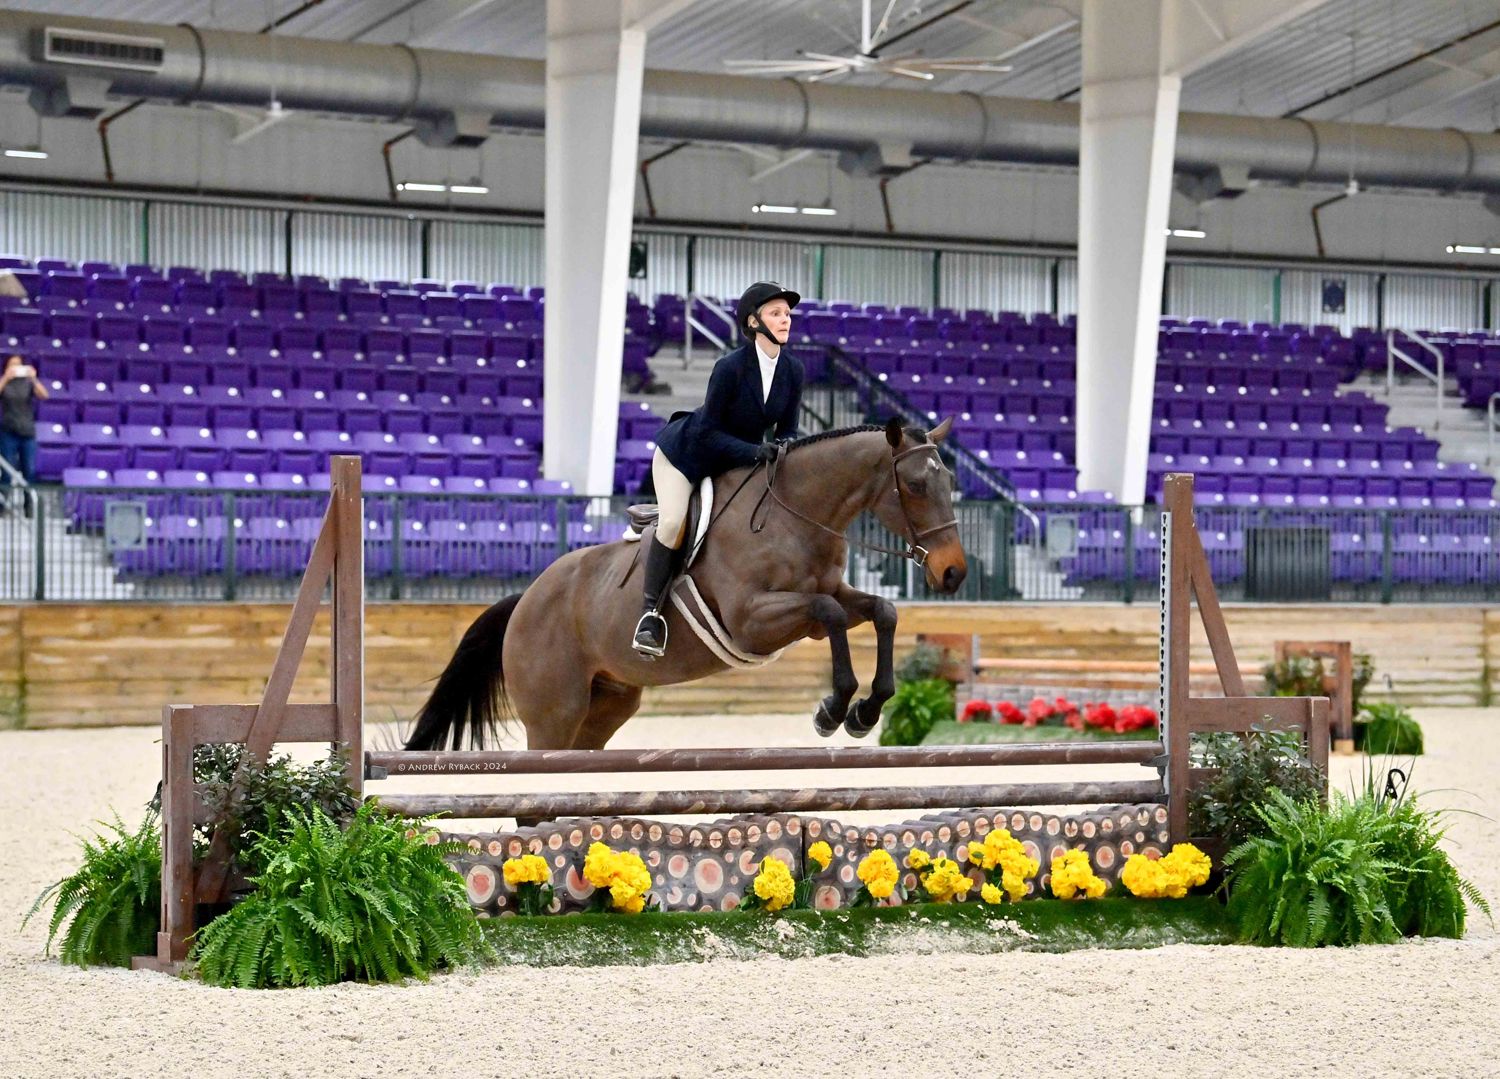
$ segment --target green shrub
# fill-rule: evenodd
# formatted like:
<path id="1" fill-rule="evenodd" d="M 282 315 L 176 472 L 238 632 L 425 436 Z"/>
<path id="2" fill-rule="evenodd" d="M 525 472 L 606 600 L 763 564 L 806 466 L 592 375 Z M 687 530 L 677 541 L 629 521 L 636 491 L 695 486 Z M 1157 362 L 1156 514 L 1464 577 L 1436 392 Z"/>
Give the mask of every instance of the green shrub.
<path id="1" fill-rule="evenodd" d="M 285 754 L 263 762 L 246 761 L 241 785 L 237 791 L 233 782 L 243 760 L 243 743 L 199 745 L 194 751 L 194 781 L 202 786 L 203 799 L 212 820 L 199 826 L 195 834 L 195 856 L 203 857 L 213 828 L 221 824 L 228 829 L 231 858 L 253 872 L 248 862 L 257 837 L 280 832 L 288 827 L 287 812 L 317 808 L 341 825 L 348 823 L 360 804 L 360 796 L 347 784 L 347 753 L 342 747 L 331 750 L 325 759 L 301 766 Z"/>
<path id="2" fill-rule="evenodd" d="M 1418 756 L 1424 753 L 1424 736 L 1420 726 L 1407 709 L 1394 703 L 1379 702 L 1368 705 L 1358 719 L 1355 730 L 1359 746 L 1365 753 L 1373 755 Z"/>
<path id="3" fill-rule="evenodd" d="M 1311 657 L 1294 657 L 1283 661 L 1266 664 L 1262 669 L 1267 692 L 1274 696 L 1323 696 L 1327 693 L 1322 686 L 1326 670 L 1322 659 Z M 1358 714 L 1363 693 L 1374 675 L 1373 661 L 1369 654 L 1355 653 L 1352 657 L 1351 686 L 1351 714 Z"/>
<path id="4" fill-rule="evenodd" d="M 45 947 L 48 952 L 65 919 L 72 917 L 59 949 L 62 961 L 82 966 L 98 964 L 128 967 L 133 956 L 155 953 L 160 920 L 161 836 L 157 814 L 149 810 L 137 832 L 128 833 L 117 813 L 111 826 L 116 837 L 82 841 L 84 862 L 77 872 L 51 885 L 40 894 L 22 921 L 22 929 L 50 897 L 56 896 Z"/>
<path id="5" fill-rule="evenodd" d="M 905 681 L 898 684 L 895 694 L 886 705 L 879 741 L 882 746 L 920 745 L 936 722 L 954 718 L 954 692 L 951 683 L 941 679 L 928 678 L 914 681 Z"/>
<path id="6" fill-rule="evenodd" d="M 1303 947 L 1391 942 L 1405 935 L 1460 937 L 1464 930 L 1467 899 L 1488 914 L 1488 905 L 1471 884 L 1460 877 L 1438 844 L 1443 834 L 1439 814 L 1422 811 L 1410 800 L 1386 799 L 1367 793 L 1354 797 L 1336 796 L 1328 807 L 1316 801 L 1295 801 L 1274 790 L 1259 811 L 1267 833 L 1248 840 L 1226 855 L 1229 915 L 1243 942 Z"/>
<path id="7" fill-rule="evenodd" d="M 472 965 L 490 953 L 468 901 L 464 881 L 443 858 L 462 848 L 456 840 L 430 844 L 413 822 L 386 815 L 375 803 L 360 807 L 345 830 L 316 806 L 306 814 L 290 811 L 287 831 L 259 838 L 252 859 L 264 869 L 254 881 L 256 892 L 199 931 L 192 955 L 204 980 L 215 985 L 248 988 L 330 984 L 347 980 L 382 982 L 425 976 L 440 966 Z"/>
<path id="8" fill-rule="evenodd" d="M 897 663 L 894 669 L 895 678 L 898 683 L 929 680 L 935 679 L 944 666 L 946 653 L 944 649 L 921 641 Z"/>
<path id="9" fill-rule="evenodd" d="M 1233 846 L 1266 830 L 1257 808 L 1272 790 L 1283 792 L 1294 801 L 1321 800 L 1326 784 L 1324 775 L 1305 757 L 1300 737 L 1294 733 L 1257 728 L 1242 738 L 1231 734 L 1213 734 L 1194 740 L 1192 766 L 1219 770 L 1192 793 L 1189 802 L 1189 826 L 1192 835 L 1218 837 Z"/>

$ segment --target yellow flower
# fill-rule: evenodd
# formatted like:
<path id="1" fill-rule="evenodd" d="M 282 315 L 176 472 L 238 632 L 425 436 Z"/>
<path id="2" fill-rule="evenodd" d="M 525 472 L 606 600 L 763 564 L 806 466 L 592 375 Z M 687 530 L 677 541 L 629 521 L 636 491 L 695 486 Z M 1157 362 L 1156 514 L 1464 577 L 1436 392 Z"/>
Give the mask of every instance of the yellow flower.
<path id="1" fill-rule="evenodd" d="M 505 882 L 513 888 L 523 884 L 546 884 L 550 882 L 550 870 L 546 861 L 540 856 L 530 854 L 510 859 L 503 863 L 502 870 Z"/>
<path id="2" fill-rule="evenodd" d="M 899 879 L 899 870 L 893 857 L 885 849 L 879 849 L 872 852 L 861 861 L 857 869 L 857 875 L 874 899 L 886 899 L 892 894 Z"/>
<path id="3" fill-rule="evenodd" d="M 1052 859 L 1050 885 L 1053 895 L 1060 899 L 1085 898 L 1095 898 L 1104 894 L 1105 888 L 1104 882 L 1093 873 L 1086 851 L 1081 850 L 1068 850 L 1060 857 Z"/>
<path id="4" fill-rule="evenodd" d="M 972 880 L 964 874 L 957 862 L 941 855 L 932 861 L 930 871 L 921 877 L 923 887 L 935 902 L 947 902 L 953 899 L 963 899 L 972 885 Z"/>
<path id="5" fill-rule="evenodd" d="M 905 865 L 909 868 L 916 870 L 920 870 L 927 867 L 933 861 L 925 850 L 918 848 L 910 851 L 905 860 Z"/>
<path id="6" fill-rule="evenodd" d="M 651 885 L 651 876 L 642 859 L 632 852 L 616 852 L 603 843 L 595 842 L 590 847 L 585 857 L 584 878 L 596 889 L 608 889 L 611 894 L 611 904 L 617 909 L 636 914 L 644 908 L 645 899 Z"/>
<path id="7" fill-rule="evenodd" d="M 808 859 L 817 864 L 817 872 L 826 870 L 831 863 L 833 855 L 830 845 L 825 841 L 817 841 L 809 847 L 807 854 Z"/>
<path id="8" fill-rule="evenodd" d="M 984 903 L 994 905 L 1000 904 L 1003 899 L 1003 894 L 1000 888 L 993 884 L 985 883 L 981 888 L 981 897 Z"/>
<path id="9" fill-rule="evenodd" d="M 763 860 L 758 874 L 753 883 L 754 894 L 761 899 L 766 910 L 774 912 L 792 904 L 795 892 L 795 884 L 787 864 L 772 856 L 766 856 Z"/>
<path id="10" fill-rule="evenodd" d="M 1168 855 L 1154 861 L 1140 854 L 1132 855 L 1122 869 L 1121 880 L 1132 894 L 1141 898 L 1182 898 L 1194 887 L 1200 886 L 1207 881 L 1211 868 L 1211 859 L 1191 844 L 1176 844 Z"/>

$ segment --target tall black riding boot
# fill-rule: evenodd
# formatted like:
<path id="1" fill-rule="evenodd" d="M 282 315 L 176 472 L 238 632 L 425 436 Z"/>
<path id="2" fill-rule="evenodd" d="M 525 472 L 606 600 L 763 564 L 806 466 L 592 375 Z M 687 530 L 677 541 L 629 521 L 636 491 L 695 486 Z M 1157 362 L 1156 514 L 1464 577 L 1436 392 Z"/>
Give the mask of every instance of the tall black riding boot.
<path id="1" fill-rule="evenodd" d="M 643 612 L 635 630 L 633 648 L 644 657 L 653 659 L 664 655 L 667 639 L 667 627 L 665 619 L 659 612 L 666 591 L 671 581 L 677 551 L 660 543 L 653 534 L 647 553 L 644 572 Z"/>

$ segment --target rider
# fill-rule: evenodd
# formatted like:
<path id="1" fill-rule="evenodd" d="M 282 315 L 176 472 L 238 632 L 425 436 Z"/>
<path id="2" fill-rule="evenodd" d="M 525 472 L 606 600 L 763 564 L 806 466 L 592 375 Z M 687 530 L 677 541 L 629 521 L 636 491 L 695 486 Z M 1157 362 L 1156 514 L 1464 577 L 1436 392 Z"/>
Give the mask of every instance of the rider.
<path id="1" fill-rule="evenodd" d="M 690 494 L 705 476 L 714 476 L 734 468 L 774 460 L 777 449 L 767 436 L 780 440 L 796 437 L 804 372 L 801 361 L 783 349 L 790 337 L 791 311 L 800 301 L 800 294 L 773 282 L 756 282 L 745 291 L 735 308 L 736 325 L 748 341 L 715 362 L 703 405 L 692 412 L 677 412 L 657 436 L 652 472 L 659 510 L 655 535 L 646 556 L 643 611 L 635 631 L 633 648 L 647 659 L 665 655 L 667 625 L 659 610 L 672 573 L 675 553 L 682 545 Z"/>

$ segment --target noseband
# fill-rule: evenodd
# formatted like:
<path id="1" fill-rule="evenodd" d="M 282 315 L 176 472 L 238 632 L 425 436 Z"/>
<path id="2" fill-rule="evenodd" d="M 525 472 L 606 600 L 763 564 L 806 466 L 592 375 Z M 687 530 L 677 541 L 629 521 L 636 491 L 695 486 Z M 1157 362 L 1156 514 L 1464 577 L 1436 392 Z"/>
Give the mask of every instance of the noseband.
<path id="1" fill-rule="evenodd" d="M 826 532 L 866 550 L 910 559 L 915 565 L 924 567 L 929 553 L 927 548 L 920 545 L 920 541 L 934 534 L 957 526 L 956 517 L 945 522 L 920 531 L 916 530 L 907 506 L 907 494 L 902 485 L 897 466 L 902 459 L 915 453 L 927 451 L 938 452 L 937 445 L 930 443 L 924 443 L 893 454 L 891 458 L 892 477 L 905 528 L 906 550 L 898 549 L 851 538 L 811 518 L 785 503 L 775 489 L 775 479 L 781 458 L 779 453 L 775 460 L 766 466 L 767 487 L 756 508 L 757 512 L 767 496 L 789 514 Z M 763 527 L 754 525 L 755 512 L 752 516 L 752 531 L 760 532 Z"/>

